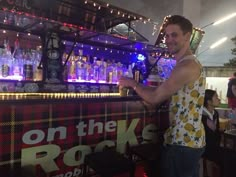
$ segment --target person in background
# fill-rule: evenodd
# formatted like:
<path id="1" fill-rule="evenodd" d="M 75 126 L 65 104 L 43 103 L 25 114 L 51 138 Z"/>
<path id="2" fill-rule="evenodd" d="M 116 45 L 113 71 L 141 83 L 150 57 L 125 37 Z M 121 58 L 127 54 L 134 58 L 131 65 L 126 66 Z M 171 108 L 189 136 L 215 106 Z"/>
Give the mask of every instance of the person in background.
<path id="1" fill-rule="evenodd" d="M 234 76 L 230 78 L 228 84 L 227 94 L 228 102 L 228 107 L 234 109 L 236 109 L 236 72 L 234 72 L 233 75 Z"/>
<path id="2" fill-rule="evenodd" d="M 221 138 L 219 126 L 219 113 L 214 109 L 220 105 L 220 100 L 216 91 L 208 89 L 207 88 L 205 92 L 204 105 L 202 117 L 202 121 L 205 129 L 206 137 L 206 144 L 205 151 L 203 155 L 204 158 L 212 162 L 213 162 L 213 166 L 210 166 L 213 168 L 207 170 L 208 172 L 207 177 L 211 173 L 213 177 L 217 177 L 217 174 L 219 177 L 222 170 L 222 163 L 221 165 L 222 159 L 222 152 L 220 145 Z M 214 166 L 218 167 L 219 168 L 214 168 Z M 216 169 L 221 169 L 219 170 Z"/>
<path id="3" fill-rule="evenodd" d="M 203 107 L 205 88 L 205 80 L 203 73 L 202 66 L 193 54 L 190 48 L 190 39 L 192 32 L 193 26 L 191 22 L 183 16 L 175 15 L 169 17 L 165 24 L 165 41 L 169 52 L 173 55 L 176 61 L 176 65 L 168 79 L 158 87 L 149 87 L 142 85 L 131 78 L 121 77 L 118 84 L 123 87 L 132 87 L 140 97 L 150 104 L 156 105 L 168 99 L 171 99 L 169 107 L 170 111 L 169 120 L 170 118 L 170 126 L 166 131 L 164 137 L 163 150 L 161 153 L 161 173 L 163 177 L 199 177 L 199 161 L 204 151 L 205 145 L 205 134 L 204 127 L 201 120 Z"/>

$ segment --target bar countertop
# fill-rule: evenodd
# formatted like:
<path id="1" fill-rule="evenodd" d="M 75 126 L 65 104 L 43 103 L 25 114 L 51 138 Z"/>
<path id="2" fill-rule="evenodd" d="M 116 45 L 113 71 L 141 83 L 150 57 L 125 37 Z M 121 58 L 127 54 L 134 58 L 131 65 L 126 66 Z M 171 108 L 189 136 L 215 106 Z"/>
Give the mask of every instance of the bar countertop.
<path id="1" fill-rule="evenodd" d="M 138 96 L 120 96 L 119 93 L 0 93 L 0 104 L 20 104 L 24 103 L 29 104 L 33 104 L 46 103 L 44 102 L 51 103 L 61 103 L 72 102 L 76 103 L 83 102 L 83 103 L 88 102 L 107 102 L 134 101 L 139 101 L 142 99 Z"/>

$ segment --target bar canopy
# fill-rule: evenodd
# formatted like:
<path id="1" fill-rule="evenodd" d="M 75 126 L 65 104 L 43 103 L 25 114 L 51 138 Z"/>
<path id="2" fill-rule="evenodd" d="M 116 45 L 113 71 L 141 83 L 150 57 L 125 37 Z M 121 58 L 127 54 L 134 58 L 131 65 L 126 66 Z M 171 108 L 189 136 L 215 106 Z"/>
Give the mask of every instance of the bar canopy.
<path id="1" fill-rule="evenodd" d="M 41 36 L 45 34 L 45 32 L 52 31 L 57 32 L 61 35 L 62 39 L 69 40 L 76 40 L 76 42 L 81 42 L 88 44 L 110 48 L 119 49 L 126 51 L 137 52 L 150 52 L 159 50 L 157 47 L 149 44 L 147 39 L 135 30 L 131 28 L 131 22 L 139 20 L 145 24 L 152 21 L 145 17 L 111 5 L 98 0 L 42 0 L 30 0 L 18 1 L 0 0 L 0 29 L 12 30 L 24 33 L 29 33 Z"/>

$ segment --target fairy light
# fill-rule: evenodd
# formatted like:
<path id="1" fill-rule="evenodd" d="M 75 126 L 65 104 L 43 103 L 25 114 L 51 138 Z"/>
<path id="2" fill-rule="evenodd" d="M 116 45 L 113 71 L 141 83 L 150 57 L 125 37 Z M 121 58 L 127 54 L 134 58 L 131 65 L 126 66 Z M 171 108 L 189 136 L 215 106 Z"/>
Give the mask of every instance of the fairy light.
<path id="1" fill-rule="evenodd" d="M 151 23 L 154 25 L 153 28 L 155 31 L 156 27 L 150 18 L 148 18 L 134 14 L 132 14 L 132 13 L 120 10 L 119 8 L 111 7 L 109 3 L 105 3 L 97 2 L 94 0 L 84 0 L 84 4 L 89 5 L 93 5 L 91 6 L 97 7 L 98 10 L 101 10 L 102 6 L 103 7 L 109 8 L 111 14 L 114 14 L 115 11 L 117 15 L 122 15 L 120 16 L 125 17 L 129 19 L 131 18 L 135 20 L 137 20 L 137 19 L 141 21 L 145 24 L 147 24 L 147 22 Z M 63 24 L 63 23 L 46 18 L 42 17 L 37 17 L 28 13 L 17 11 L 12 12 L 19 15 L 22 15 L 33 18 L 40 18 L 41 22 L 38 24 L 42 25 L 43 23 L 43 21 L 55 22 L 61 24 Z M 66 23 L 64 23 L 64 26 L 66 26 L 72 28 L 72 27 L 77 28 L 81 30 L 86 29 L 85 27 L 75 25 Z M 4 20 L 5 23 L 9 22 L 8 21 L 7 16 Z M 9 10 L 5 8 L 0 8 L 5 11 L 9 11 Z"/>
<path id="2" fill-rule="evenodd" d="M 157 26 L 155 25 L 154 24 L 153 29 L 152 36 L 154 36 L 157 31 Z"/>

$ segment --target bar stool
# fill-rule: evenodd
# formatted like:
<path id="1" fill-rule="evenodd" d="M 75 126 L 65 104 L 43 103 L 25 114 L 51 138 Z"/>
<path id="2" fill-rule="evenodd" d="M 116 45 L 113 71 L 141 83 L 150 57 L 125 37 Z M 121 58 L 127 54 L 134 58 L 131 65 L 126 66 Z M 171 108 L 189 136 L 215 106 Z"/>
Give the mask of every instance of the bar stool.
<path id="1" fill-rule="evenodd" d="M 223 170 L 224 172 L 224 177 L 235 177 L 235 173 L 236 155 L 236 129 L 232 129 L 234 130 L 229 130 L 225 131 L 223 136 L 224 140 L 223 139 L 224 155 L 224 160 L 223 158 L 224 164 Z"/>
<path id="2" fill-rule="evenodd" d="M 218 165 L 214 162 L 209 160 L 204 157 L 202 158 L 203 168 L 203 177 L 220 177 L 220 169 Z"/>
<path id="3" fill-rule="evenodd" d="M 137 162 L 144 162 L 144 164 L 146 167 L 146 171 L 148 176 L 151 177 L 157 176 L 157 169 L 160 157 L 160 144 L 148 143 L 144 144 L 141 144 L 137 146 L 129 147 L 128 153 L 129 153 L 130 158 Z"/>
<path id="4" fill-rule="evenodd" d="M 87 168 L 92 168 L 95 172 L 95 173 L 100 175 L 102 177 L 110 177 L 121 174 L 125 173 L 129 173 L 129 175 L 130 177 L 134 177 L 135 170 L 135 166 L 134 162 L 130 159 L 125 157 L 125 156 L 114 150 L 108 149 L 110 150 L 105 150 L 101 152 L 97 152 L 89 154 L 85 156 L 84 164 L 83 175 L 86 176 Z"/>

